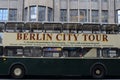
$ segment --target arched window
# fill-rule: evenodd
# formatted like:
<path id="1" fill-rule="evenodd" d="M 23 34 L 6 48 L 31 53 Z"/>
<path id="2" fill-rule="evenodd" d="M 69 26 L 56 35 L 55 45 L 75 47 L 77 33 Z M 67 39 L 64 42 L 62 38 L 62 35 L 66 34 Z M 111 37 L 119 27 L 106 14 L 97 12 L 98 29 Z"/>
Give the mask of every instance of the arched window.
<path id="1" fill-rule="evenodd" d="M 0 21 L 7 21 L 8 19 L 8 9 L 4 8 L 2 9 L 0 9 Z"/>
<path id="2" fill-rule="evenodd" d="M 108 21 L 108 10 L 102 10 L 102 18 L 101 16 L 102 22 L 107 23 Z"/>
<path id="3" fill-rule="evenodd" d="M 48 21 L 53 21 L 53 12 L 52 8 L 49 8 L 48 6 Z"/>
<path id="4" fill-rule="evenodd" d="M 27 6 L 24 10 L 24 21 L 27 21 L 28 16 L 27 18 L 28 14 L 27 13 L 28 9 Z"/>
<path id="5" fill-rule="evenodd" d="M 120 23 L 120 9 L 119 11 L 118 9 L 117 14 L 118 23 Z"/>
<path id="6" fill-rule="evenodd" d="M 37 15 L 37 7 L 35 6 L 31 6 L 30 9 L 30 14 L 29 18 L 30 16 L 30 21 L 36 21 Z"/>
<path id="7" fill-rule="evenodd" d="M 24 21 L 53 21 L 53 9 L 49 7 L 38 5 L 40 6 L 33 5 L 35 6 L 26 7 L 24 10 Z M 29 15 L 28 13 L 29 10 Z M 29 19 L 28 20 L 28 18 L 29 18 Z"/>
<path id="8" fill-rule="evenodd" d="M 46 7 L 44 6 L 39 6 L 38 9 L 38 21 L 45 21 L 45 18 L 46 14 L 45 16 L 46 12 Z"/>

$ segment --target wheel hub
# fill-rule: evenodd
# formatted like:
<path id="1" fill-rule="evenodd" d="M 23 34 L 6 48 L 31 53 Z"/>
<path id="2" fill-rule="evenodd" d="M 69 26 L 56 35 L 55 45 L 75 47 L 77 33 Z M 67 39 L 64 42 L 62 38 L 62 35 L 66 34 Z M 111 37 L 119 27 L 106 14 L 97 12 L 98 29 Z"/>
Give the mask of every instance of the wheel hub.
<path id="1" fill-rule="evenodd" d="M 98 75 L 102 74 L 100 73 L 102 72 L 98 69 L 94 72 Z"/>
<path id="2" fill-rule="evenodd" d="M 14 71 L 14 74 L 17 76 L 21 75 L 22 71 L 20 68 L 16 68 Z"/>

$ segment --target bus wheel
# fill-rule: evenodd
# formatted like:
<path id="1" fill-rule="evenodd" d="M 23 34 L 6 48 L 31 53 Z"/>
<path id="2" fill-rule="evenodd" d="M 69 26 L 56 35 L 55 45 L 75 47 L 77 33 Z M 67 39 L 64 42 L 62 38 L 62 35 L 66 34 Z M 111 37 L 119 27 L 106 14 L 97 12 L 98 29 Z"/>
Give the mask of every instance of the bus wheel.
<path id="1" fill-rule="evenodd" d="M 21 65 L 14 65 L 11 69 L 10 73 L 11 77 L 16 78 L 23 78 L 25 74 L 25 70 L 23 66 Z"/>
<path id="2" fill-rule="evenodd" d="M 105 68 L 101 65 L 95 65 L 92 69 L 91 76 L 92 74 L 93 78 L 103 78 L 105 75 Z"/>

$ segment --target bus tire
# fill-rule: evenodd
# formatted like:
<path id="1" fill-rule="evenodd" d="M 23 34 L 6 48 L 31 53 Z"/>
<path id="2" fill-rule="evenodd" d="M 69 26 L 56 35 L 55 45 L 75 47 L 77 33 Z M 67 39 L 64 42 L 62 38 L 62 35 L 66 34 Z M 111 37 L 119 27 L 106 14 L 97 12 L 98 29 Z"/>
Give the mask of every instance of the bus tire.
<path id="1" fill-rule="evenodd" d="M 98 65 L 93 66 L 91 73 L 92 77 L 95 78 L 103 78 L 105 75 L 105 69 L 103 65 L 98 64 Z"/>
<path id="2" fill-rule="evenodd" d="M 10 70 L 10 74 L 12 78 L 19 78 L 17 79 L 22 78 L 23 78 L 25 74 L 25 68 L 21 65 L 14 65 Z"/>

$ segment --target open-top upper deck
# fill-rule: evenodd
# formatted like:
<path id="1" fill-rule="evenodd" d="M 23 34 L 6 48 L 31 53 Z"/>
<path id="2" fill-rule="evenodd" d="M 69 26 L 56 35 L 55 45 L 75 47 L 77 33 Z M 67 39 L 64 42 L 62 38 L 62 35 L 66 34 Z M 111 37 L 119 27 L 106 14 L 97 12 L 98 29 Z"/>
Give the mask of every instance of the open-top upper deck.
<path id="1" fill-rule="evenodd" d="M 51 32 L 56 33 L 60 32 L 61 34 L 61 32 L 66 33 L 95 33 L 93 34 L 97 33 L 112 34 L 116 34 L 120 33 L 120 24 L 106 24 L 90 23 L 68 23 L 52 22 L 43 22 L 45 23 L 37 22 L 0 22 L 0 32 L 4 32 L 2 31 L 9 32 Z"/>

